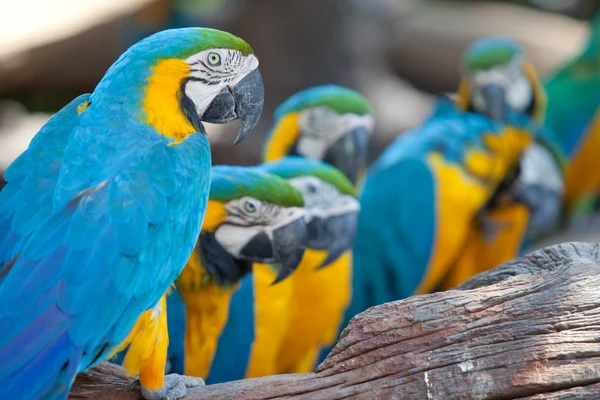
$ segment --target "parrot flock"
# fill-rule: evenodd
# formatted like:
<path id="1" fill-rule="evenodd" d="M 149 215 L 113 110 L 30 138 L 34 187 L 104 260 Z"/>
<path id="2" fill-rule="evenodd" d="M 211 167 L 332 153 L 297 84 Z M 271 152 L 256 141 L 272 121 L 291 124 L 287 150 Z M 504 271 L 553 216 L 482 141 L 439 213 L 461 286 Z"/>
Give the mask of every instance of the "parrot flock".
<path id="1" fill-rule="evenodd" d="M 360 92 L 334 85 L 316 86 L 296 93 L 278 107 L 264 144 L 261 163 L 255 166 L 211 165 L 211 151 L 202 122 L 223 124 L 238 119 L 242 124 L 235 145 L 254 129 L 262 112 L 264 92 L 258 59 L 250 45 L 229 33 L 205 28 L 170 29 L 150 36 L 130 47 L 108 70 L 92 93 L 81 95 L 51 117 L 5 173 L 7 184 L 0 193 L 0 361 L 0 399 L 66 399 L 77 374 L 107 360 L 121 364 L 128 374 L 138 375 L 145 400 L 174 400 L 185 396 L 189 387 L 276 374 L 310 372 L 326 356 L 349 321 L 367 308 L 411 296 L 454 288 L 471 277 L 523 254 L 533 240 L 554 230 L 566 217 L 596 201 L 600 188 L 593 152 L 600 143 L 600 72 L 600 20 L 595 19 L 588 45 L 580 55 L 546 79 L 540 79 L 521 46 L 507 38 L 489 37 L 477 40 L 466 49 L 456 95 L 439 98 L 427 120 L 398 136 L 371 166 L 366 154 L 376 126 L 372 106 Z"/>

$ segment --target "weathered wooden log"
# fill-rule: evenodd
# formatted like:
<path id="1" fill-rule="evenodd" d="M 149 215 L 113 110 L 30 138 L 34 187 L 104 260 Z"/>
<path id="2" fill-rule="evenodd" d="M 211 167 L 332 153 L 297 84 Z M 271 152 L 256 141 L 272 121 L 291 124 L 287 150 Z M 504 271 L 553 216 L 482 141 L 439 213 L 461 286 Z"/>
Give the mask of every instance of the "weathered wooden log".
<path id="1" fill-rule="evenodd" d="M 598 399 L 600 388 L 600 245 L 587 243 L 567 243 L 543 249 L 473 278 L 456 290 L 414 297 L 374 307 L 355 317 L 344 331 L 337 345 L 315 373 L 258 378 L 190 389 L 188 399 L 258 399 L 301 398 L 336 399 L 348 397 L 370 399 Z M 140 398 L 132 378 L 123 378 L 118 368 L 103 364 L 77 378 L 71 398 L 127 400 Z"/>

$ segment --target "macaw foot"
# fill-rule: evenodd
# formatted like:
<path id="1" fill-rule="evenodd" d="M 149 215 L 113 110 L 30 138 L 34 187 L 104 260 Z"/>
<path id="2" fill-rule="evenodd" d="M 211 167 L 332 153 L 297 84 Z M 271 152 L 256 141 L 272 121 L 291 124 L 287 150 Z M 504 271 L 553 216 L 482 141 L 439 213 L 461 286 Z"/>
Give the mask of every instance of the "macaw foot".
<path id="1" fill-rule="evenodd" d="M 171 374 L 164 377 L 164 386 L 158 390 L 150 390 L 143 387 L 141 389 L 143 398 L 147 400 L 176 400 L 185 397 L 187 394 L 187 388 L 205 385 L 205 382 L 200 378 L 175 374 Z"/>

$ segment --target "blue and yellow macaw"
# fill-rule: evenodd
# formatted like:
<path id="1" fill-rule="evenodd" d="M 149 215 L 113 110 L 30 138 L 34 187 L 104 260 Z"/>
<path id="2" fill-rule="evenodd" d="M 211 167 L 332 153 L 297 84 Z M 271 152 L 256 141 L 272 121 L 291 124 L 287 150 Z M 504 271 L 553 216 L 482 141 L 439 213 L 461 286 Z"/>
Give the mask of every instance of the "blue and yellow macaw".
<path id="1" fill-rule="evenodd" d="M 545 88 L 548 94 L 548 109 L 547 124 L 556 137 L 561 149 L 567 157 L 567 163 L 565 175 L 565 205 L 572 211 L 585 205 L 589 199 L 597 197 L 600 186 L 600 170 L 598 163 L 597 151 L 600 147 L 600 119 L 598 109 L 600 102 L 600 13 L 592 21 L 590 35 L 586 46 L 578 56 L 552 74 L 545 82 Z"/>
<path id="2" fill-rule="evenodd" d="M 287 155 L 295 155 L 327 162 L 343 172 L 353 184 L 357 185 L 366 169 L 367 162 L 368 140 L 374 129 L 374 120 L 370 103 L 365 97 L 353 90 L 334 85 L 325 85 L 306 89 L 292 96 L 278 107 L 274 116 L 274 125 L 267 137 L 263 152 L 263 161 L 275 161 Z"/>
<path id="3" fill-rule="evenodd" d="M 349 252 L 356 228 L 358 205 L 354 188 L 341 172 L 324 162 L 297 157 L 287 157 L 279 161 L 262 164 L 260 170 L 284 178 L 302 193 L 307 214 L 308 228 L 308 242 L 306 251 L 298 268 L 288 279 L 276 285 L 272 285 L 275 275 L 272 264 L 255 262 L 252 267 L 252 274 L 243 279 L 238 290 L 231 300 L 227 321 L 220 337 L 212 365 L 208 364 L 185 348 L 185 374 L 206 377 L 209 384 L 251 377 L 270 375 L 303 368 L 307 370 L 312 369 L 321 348 L 334 341 L 350 297 L 350 287 Z M 175 371 L 182 366 L 179 357 L 170 359 Z M 189 303 L 184 297 L 184 303 L 187 308 Z"/>
<path id="4" fill-rule="evenodd" d="M 368 141 L 374 130 L 374 120 L 370 103 L 364 96 L 353 90 L 334 85 L 326 85 L 307 89 L 294 95 L 287 100 L 276 110 L 274 126 L 271 131 L 264 146 L 263 159 L 269 161 L 277 160 L 286 155 L 296 155 L 327 162 L 342 171 L 354 186 L 358 188 L 362 187 L 363 180 L 367 165 Z M 352 258 L 349 250 L 330 267 L 323 270 L 330 274 L 340 277 L 340 281 L 329 278 L 329 292 L 340 293 L 340 299 L 351 295 L 345 293 L 346 288 L 343 278 L 352 274 Z M 276 372 L 307 372 L 313 370 L 315 365 L 314 357 L 309 351 L 302 362 L 296 362 L 295 367 L 291 366 L 289 362 Z M 317 289 L 307 294 L 307 298 L 320 297 Z M 300 281 L 301 267 L 293 279 Z M 316 254 L 310 250 L 307 254 Z M 307 278 L 307 282 L 313 281 Z"/>
<path id="5" fill-rule="evenodd" d="M 161 379 L 165 371 L 167 351 L 172 370 L 207 379 L 212 370 L 225 362 L 217 345 L 223 340 L 221 336 L 236 337 L 236 345 L 248 344 L 246 353 L 226 353 L 234 361 L 233 369 L 240 369 L 249 353 L 253 330 L 252 292 L 238 287 L 239 279 L 252 272 L 255 263 L 268 263 L 273 276 L 268 285 L 284 280 L 301 262 L 308 240 L 308 233 L 301 193 L 285 180 L 254 167 L 215 166 L 212 171 L 210 194 L 205 218 L 196 248 L 178 279 L 173 293 L 162 299 L 157 308 L 144 313 L 126 344 L 129 348 L 122 362 L 129 373 L 139 373 L 142 385 Z M 240 315 L 238 320 L 248 324 L 247 331 L 233 330 L 228 322 L 230 302 L 239 300 L 248 307 L 245 315 Z"/>
<path id="6" fill-rule="evenodd" d="M 253 354 L 248 373 L 249 377 L 263 376 L 275 373 L 301 373 L 313 371 L 322 348 L 333 345 L 335 341 L 351 297 L 351 279 L 352 269 L 351 250 L 356 232 L 359 207 L 354 186 L 339 170 L 322 162 L 301 157 L 289 156 L 278 161 L 265 163 L 260 168 L 286 179 L 302 192 L 309 219 L 309 241 L 306 257 L 287 283 L 291 290 L 290 307 L 287 311 L 288 329 L 280 340 L 273 369 L 268 369 L 269 362 L 257 352 Z M 268 305 L 276 298 L 268 284 L 268 280 L 257 275 L 254 280 L 254 288 L 257 311 L 257 324 L 265 326 L 275 325 L 277 316 Z M 270 338 L 269 330 L 265 328 L 265 345 L 277 338 Z"/>
<path id="7" fill-rule="evenodd" d="M 551 230 L 558 223 L 564 190 L 564 172 L 565 164 L 564 155 L 551 129 L 547 129 L 545 122 L 547 103 L 547 96 L 532 64 L 527 59 L 521 47 L 511 40 L 500 37 L 490 37 L 475 42 L 465 53 L 463 69 L 464 73 L 456 98 L 457 106 L 464 111 L 475 112 L 502 123 L 520 125 L 531 131 L 536 141 L 522 154 L 516 174 L 511 174 L 502 182 L 493 198 L 486 208 L 501 212 L 498 204 L 514 202 L 526 205 L 529 210 L 527 243 L 534 238 Z"/>
<path id="8" fill-rule="evenodd" d="M 452 288 L 472 276 L 517 256 L 521 249 L 535 209 L 524 202 L 532 189 L 548 189 L 549 196 L 560 200 L 561 194 L 550 191 L 546 182 L 519 176 L 520 161 L 535 141 L 546 143 L 547 139 L 538 126 L 544 121 L 545 97 L 534 70 L 514 42 L 500 38 L 487 38 L 476 42 L 466 51 L 464 59 L 465 72 L 454 104 L 448 101 L 441 102 L 432 116 L 421 126 L 403 134 L 392 143 L 369 170 L 361 200 L 361 210 L 354 250 L 353 298 L 346 317 L 346 323 L 353 316 L 371 306 L 435 290 Z M 542 216 L 535 222 L 545 227 L 548 219 L 556 219 L 560 207 L 539 207 Z M 559 172 L 553 153 L 544 147 L 545 156 Z M 555 213 L 547 213 L 547 208 L 553 209 Z"/>
<path id="9" fill-rule="evenodd" d="M 178 276 L 192 252 L 199 234 L 209 194 L 210 150 L 201 121 L 221 123 L 241 118 L 242 127 L 236 142 L 244 138 L 254 126 L 262 110 L 263 90 L 257 59 L 247 42 L 224 32 L 199 27 L 160 32 L 133 45 L 110 68 L 92 93 L 78 97 L 52 117 L 34 138 L 27 150 L 14 161 L 5 172 L 6 185 L 0 195 L 0 399 L 66 399 L 76 374 L 110 357 L 119 347 L 143 312 L 154 307 Z M 173 398 L 169 390 L 178 384 L 195 385 L 199 382 L 174 375 L 143 395 L 149 398 Z"/>

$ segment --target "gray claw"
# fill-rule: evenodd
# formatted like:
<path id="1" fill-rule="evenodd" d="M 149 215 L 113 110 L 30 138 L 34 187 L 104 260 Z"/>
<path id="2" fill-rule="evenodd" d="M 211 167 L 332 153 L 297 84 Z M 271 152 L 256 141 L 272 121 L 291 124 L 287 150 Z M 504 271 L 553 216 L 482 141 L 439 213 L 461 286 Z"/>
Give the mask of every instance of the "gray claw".
<path id="1" fill-rule="evenodd" d="M 187 388 L 204 385 L 206 383 L 200 378 L 175 374 L 165 375 L 163 388 L 155 391 L 144 388 L 141 389 L 142 395 L 146 400 L 176 400 L 185 397 L 187 394 Z"/>

